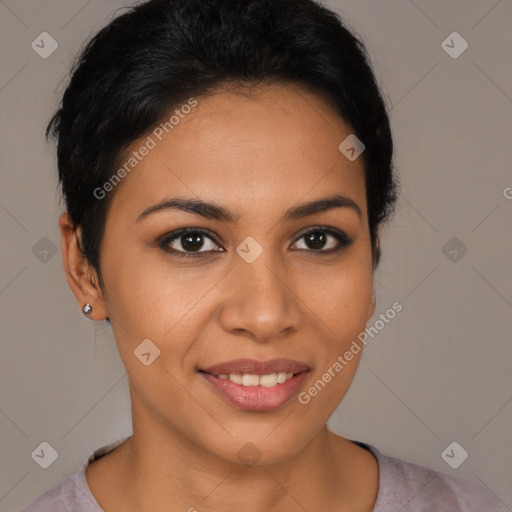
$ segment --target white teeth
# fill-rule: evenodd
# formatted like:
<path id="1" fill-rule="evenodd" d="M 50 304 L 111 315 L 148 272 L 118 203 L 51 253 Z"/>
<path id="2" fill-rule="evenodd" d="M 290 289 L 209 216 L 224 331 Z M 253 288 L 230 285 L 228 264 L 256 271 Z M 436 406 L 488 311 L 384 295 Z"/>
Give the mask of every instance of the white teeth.
<path id="1" fill-rule="evenodd" d="M 259 381 L 260 379 L 258 375 L 247 374 L 243 374 L 242 379 L 242 384 L 245 386 L 255 386 L 259 385 Z"/>
<path id="2" fill-rule="evenodd" d="M 234 383 L 249 387 L 259 386 L 268 387 L 272 387 L 278 384 L 282 384 L 293 377 L 293 373 L 279 372 L 265 375 L 243 374 L 238 373 L 232 374 L 219 374 L 218 378 L 225 380 L 229 380 Z"/>
<path id="3" fill-rule="evenodd" d="M 263 375 L 259 377 L 259 384 L 264 387 L 270 387 L 275 386 L 278 382 L 283 383 L 279 381 L 279 375 L 275 373 L 271 374 L 265 375 Z"/>
<path id="4" fill-rule="evenodd" d="M 237 384 L 242 384 L 243 382 L 243 376 L 240 374 L 229 374 L 229 380 Z"/>

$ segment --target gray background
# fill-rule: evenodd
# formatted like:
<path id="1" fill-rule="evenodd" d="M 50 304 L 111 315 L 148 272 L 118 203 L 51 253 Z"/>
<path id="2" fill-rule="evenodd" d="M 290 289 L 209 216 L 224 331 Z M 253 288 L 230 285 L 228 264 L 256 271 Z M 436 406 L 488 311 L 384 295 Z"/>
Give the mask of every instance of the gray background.
<path id="1" fill-rule="evenodd" d="M 330 420 L 330 428 L 346 437 L 375 444 L 383 452 L 484 484 L 512 508 L 512 388 L 511 383 L 512 343 L 512 199 L 512 170 L 512 62 L 512 1 L 331 0 L 327 5 L 341 13 L 365 41 L 391 110 L 402 189 L 395 221 L 384 237 L 382 263 L 376 275 L 377 309 L 370 325 L 397 300 L 404 309 L 369 342 L 358 373 L 348 395 Z M 75 471 L 96 447 L 131 433 L 127 380 L 108 326 L 83 319 L 65 279 L 61 261 L 57 219 L 60 212 L 53 147 L 46 145 L 42 134 L 64 84 L 68 66 L 83 41 L 105 24 L 116 8 L 128 5 L 124 0 L 3 0 L 0 4 L 1 26 L 1 182 L 0 205 L 1 245 L 0 302 L 2 339 L 0 365 L 0 509 L 11 512 Z M 44 440 L 58 450 L 58 459 L 45 471 L 32 460 L 31 453 Z M 452 441 L 457 441 L 470 455 L 458 469 L 451 469 L 440 455 Z M 50 33 L 60 46 L 51 56 L 43 60 L 30 46 L 43 30 Z M 440 44 L 455 30 L 470 44 L 458 58 L 452 58 Z"/>

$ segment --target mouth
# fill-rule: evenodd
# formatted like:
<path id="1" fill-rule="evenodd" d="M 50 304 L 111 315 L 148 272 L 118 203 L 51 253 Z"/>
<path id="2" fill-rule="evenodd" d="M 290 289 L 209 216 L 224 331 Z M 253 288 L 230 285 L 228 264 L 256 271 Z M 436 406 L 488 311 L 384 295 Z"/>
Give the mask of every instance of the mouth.
<path id="1" fill-rule="evenodd" d="M 295 373 L 291 372 L 277 372 L 261 375 L 246 373 L 235 373 L 211 374 L 201 370 L 198 372 L 224 380 L 228 380 L 233 383 L 247 387 L 263 386 L 264 387 L 273 387 L 279 384 L 282 384 L 303 372 L 299 372 Z"/>
<path id="2" fill-rule="evenodd" d="M 199 374 L 212 385 L 213 389 L 231 404 L 244 411 L 271 411 L 282 407 L 296 395 L 301 385 L 311 369 L 306 364 L 284 359 L 276 359 L 264 362 L 245 359 L 223 363 L 207 368 L 198 370 Z"/>

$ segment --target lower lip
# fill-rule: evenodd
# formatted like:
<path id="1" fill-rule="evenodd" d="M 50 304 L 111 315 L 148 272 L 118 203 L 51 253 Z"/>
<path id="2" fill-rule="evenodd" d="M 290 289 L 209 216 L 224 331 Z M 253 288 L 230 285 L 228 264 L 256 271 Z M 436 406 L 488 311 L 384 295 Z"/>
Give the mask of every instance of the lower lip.
<path id="1" fill-rule="evenodd" d="M 212 384 L 215 389 L 232 404 L 243 410 L 256 412 L 263 411 L 271 411 L 281 407 L 295 396 L 298 390 L 306 377 L 308 372 L 302 372 L 281 384 L 277 384 L 271 387 L 255 386 L 245 386 L 231 382 L 229 379 L 222 379 L 213 375 L 202 372 L 199 372 L 205 379 Z"/>

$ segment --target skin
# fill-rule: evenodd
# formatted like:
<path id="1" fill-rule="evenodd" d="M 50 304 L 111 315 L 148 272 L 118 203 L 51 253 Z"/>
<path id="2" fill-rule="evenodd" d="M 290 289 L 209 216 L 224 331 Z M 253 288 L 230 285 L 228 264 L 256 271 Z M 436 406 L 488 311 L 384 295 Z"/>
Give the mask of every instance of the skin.
<path id="1" fill-rule="evenodd" d="M 292 84 L 260 86 L 249 98 L 238 90 L 219 90 L 217 94 L 197 98 L 198 105 L 118 184 L 109 209 L 99 258 L 105 288 L 101 289 L 95 272 L 82 257 L 76 242 L 81 231 L 75 231 L 66 212 L 60 218 L 64 264 L 68 281 L 81 309 L 87 301 L 94 306 L 90 318 L 98 322 L 109 316 L 121 358 L 128 373 L 133 419 L 133 436 L 116 450 L 89 465 L 85 474 L 93 495 L 105 511 L 290 511 L 372 511 L 378 491 L 378 465 L 372 454 L 326 428 L 326 422 L 347 392 L 357 369 L 362 351 L 305 406 L 296 399 L 271 412 L 246 412 L 229 405 L 196 370 L 235 358 L 269 359 L 283 357 L 307 363 L 312 369 L 299 391 L 307 390 L 348 349 L 374 312 L 372 259 L 362 156 L 351 162 L 338 151 L 338 145 L 353 131 L 322 98 Z M 145 209 L 175 196 L 206 200 L 241 216 L 236 222 L 219 221 L 176 209 L 159 211 L 137 222 L 137 218 Z M 200 258 L 180 258 L 162 249 L 155 240 L 184 226 L 211 230 L 212 239 L 205 236 Z M 361 209 L 361 218 L 353 208 L 339 207 L 294 220 L 280 220 L 287 208 L 335 194 L 351 197 Z M 321 253 L 339 244 L 329 233 L 323 248 L 307 245 L 304 232 L 316 225 L 343 231 L 353 242 L 335 253 Z M 147 337 L 162 351 L 150 366 L 144 366 L 132 352 Z M 235 250 L 250 235 L 264 248 L 262 254 L 250 265 Z M 236 454 L 249 441 L 257 447 L 262 457 L 252 466 L 243 465 Z M 179 238 L 170 243 L 176 251 L 187 252 Z M 145 136 L 131 146 L 134 151 L 144 143 Z"/>

